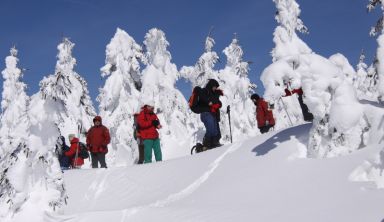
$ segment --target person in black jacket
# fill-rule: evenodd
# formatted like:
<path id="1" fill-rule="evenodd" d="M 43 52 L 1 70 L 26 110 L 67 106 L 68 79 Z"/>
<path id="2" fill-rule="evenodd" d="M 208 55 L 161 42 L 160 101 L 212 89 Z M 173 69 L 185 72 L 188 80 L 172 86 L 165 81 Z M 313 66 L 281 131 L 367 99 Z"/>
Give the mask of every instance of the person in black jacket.
<path id="1" fill-rule="evenodd" d="M 220 109 L 222 105 L 221 101 L 220 101 L 219 97 L 223 95 L 222 90 L 218 89 L 219 85 L 217 81 L 213 79 L 209 79 L 209 80 L 205 87 L 200 92 L 200 97 L 199 95 L 200 100 L 198 105 L 201 111 L 200 118 L 204 125 L 206 129 L 206 133 L 203 140 L 203 145 L 208 148 L 212 148 L 220 146 L 220 142 L 221 134 L 219 126 L 220 116 Z"/>

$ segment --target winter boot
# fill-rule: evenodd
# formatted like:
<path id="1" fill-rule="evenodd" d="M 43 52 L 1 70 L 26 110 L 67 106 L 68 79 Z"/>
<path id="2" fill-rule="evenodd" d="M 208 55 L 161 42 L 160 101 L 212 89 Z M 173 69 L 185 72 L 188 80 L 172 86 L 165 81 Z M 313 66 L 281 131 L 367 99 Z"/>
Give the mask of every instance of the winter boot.
<path id="1" fill-rule="evenodd" d="M 204 137 L 203 140 L 204 151 L 208 149 L 211 149 L 212 147 L 212 137 Z"/>
<path id="2" fill-rule="evenodd" d="M 211 148 L 214 148 L 222 146 L 223 144 L 220 143 L 220 137 L 218 136 L 214 137 L 213 136 L 212 141 Z"/>

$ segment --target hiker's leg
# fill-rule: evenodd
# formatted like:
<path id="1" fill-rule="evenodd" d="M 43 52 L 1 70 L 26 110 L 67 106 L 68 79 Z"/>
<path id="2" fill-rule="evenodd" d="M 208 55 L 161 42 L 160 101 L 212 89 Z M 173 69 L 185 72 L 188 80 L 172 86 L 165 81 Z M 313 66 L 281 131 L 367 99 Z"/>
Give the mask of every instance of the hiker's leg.
<path id="1" fill-rule="evenodd" d="M 138 163 L 141 164 L 144 162 L 144 145 L 142 141 L 140 140 L 138 140 L 139 144 L 138 143 L 139 155 L 139 159 Z"/>
<path id="2" fill-rule="evenodd" d="M 160 139 L 155 139 L 153 143 L 153 148 L 155 156 L 156 161 L 162 161 L 162 154 L 160 144 Z"/>
<path id="3" fill-rule="evenodd" d="M 144 163 L 151 163 L 152 161 L 152 154 L 153 140 L 147 139 L 143 141 L 144 147 Z"/>
<path id="4" fill-rule="evenodd" d="M 98 160 L 97 153 L 95 153 L 91 152 L 91 156 L 92 168 L 98 168 Z"/>
<path id="5" fill-rule="evenodd" d="M 98 159 L 100 163 L 102 169 L 103 168 L 107 168 L 105 157 L 106 157 L 106 153 L 98 153 Z"/>
<path id="6" fill-rule="evenodd" d="M 204 125 L 206 129 L 205 139 L 206 138 L 212 138 L 210 137 L 216 136 L 217 132 L 216 126 L 215 125 L 214 118 L 212 114 L 208 112 L 204 112 L 200 114 L 200 118 Z"/>

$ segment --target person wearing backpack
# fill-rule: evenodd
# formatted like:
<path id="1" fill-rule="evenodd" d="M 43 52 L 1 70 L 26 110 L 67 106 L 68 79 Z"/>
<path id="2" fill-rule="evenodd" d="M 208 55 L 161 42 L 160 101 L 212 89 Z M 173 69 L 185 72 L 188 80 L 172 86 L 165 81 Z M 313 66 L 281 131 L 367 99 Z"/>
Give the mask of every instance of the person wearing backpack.
<path id="1" fill-rule="evenodd" d="M 219 97 L 223 95 L 222 90 L 218 89 L 219 83 L 214 79 L 209 79 L 205 87 L 200 90 L 199 99 L 197 106 L 200 111 L 200 118 L 206 128 L 206 132 L 203 141 L 203 145 L 208 148 L 212 148 L 216 147 L 221 146 L 220 142 L 219 142 L 221 138 L 221 134 L 219 125 L 220 117 L 220 108 L 223 107 Z"/>
<path id="2" fill-rule="evenodd" d="M 66 144 L 64 136 L 60 136 L 57 141 L 56 148 L 56 150 L 55 151 L 58 157 L 59 163 L 62 170 L 68 170 L 71 165 L 71 161 L 69 157 L 65 155 L 65 152 L 69 151 L 70 147 Z"/>
<path id="3" fill-rule="evenodd" d="M 262 134 L 267 133 L 270 129 L 270 128 L 274 127 L 275 123 L 275 119 L 274 119 L 272 110 L 268 109 L 268 103 L 262 98 L 257 94 L 252 94 L 251 99 L 254 103 L 256 107 L 256 117 L 259 129 Z"/>
<path id="4" fill-rule="evenodd" d="M 68 137 L 71 145 L 69 149 L 69 150 L 64 153 L 69 159 L 70 157 L 71 167 L 73 169 L 79 169 L 84 164 L 84 160 L 80 155 L 80 150 L 79 139 L 75 137 L 75 135 L 70 133 Z"/>
<path id="5" fill-rule="evenodd" d="M 87 147 L 91 154 L 92 169 L 93 168 L 98 168 L 98 164 L 100 163 L 101 168 L 107 168 L 105 157 L 108 151 L 108 147 L 107 146 L 110 142 L 110 136 L 108 128 L 103 125 L 102 124 L 102 119 L 100 116 L 96 116 L 93 120 L 94 126 L 91 127 L 88 131 L 86 141 Z"/>
<path id="6" fill-rule="evenodd" d="M 144 163 L 152 163 L 152 149 L 155 156 L 155 161 L 162 161 L 162 154 L 160 144 L 159 134 L 157 130 L 162 128 L 159 120 L 157 116 L 154 112 L 154 103 L 151 99 L 146 101 L 144 101 L 144 105 L 138 117 L 138 124 L 140 128 L 140 136 L 143 141 L 144 149 Z"/>
<path id="7" fill-rule="evenodd" d="M 140 132 L 140 128 L 138 123 L 138 119 L 139 113 L 135 113 L 134 116 L 134 121 L 133 125 L 134 135 L 133 135 L 138 145 L 139 157 L 137 164 L 143 164 L 144 162 L 144 148 L 143 139 L 141 137 Z"/>

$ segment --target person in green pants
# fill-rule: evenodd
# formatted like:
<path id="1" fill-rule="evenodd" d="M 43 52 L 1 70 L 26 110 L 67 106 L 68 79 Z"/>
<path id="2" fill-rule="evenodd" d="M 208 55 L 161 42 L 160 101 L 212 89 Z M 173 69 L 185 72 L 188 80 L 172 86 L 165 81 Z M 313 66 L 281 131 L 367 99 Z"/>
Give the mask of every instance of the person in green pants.
<path id="1" fill-rule="evenodd" d="M 162 155 L 158 130 L 162 128 L 159 120 L 157 116 L 154 112 L 154 102 L 150 100 L 145 101 L 141 111 L 138 117 L 138 122 L 140 130 L 140 135 L 144 145 L 144 163 L 152 163 L 152 149 L 155 156 L 155 161 L 162 161 Z"/>

